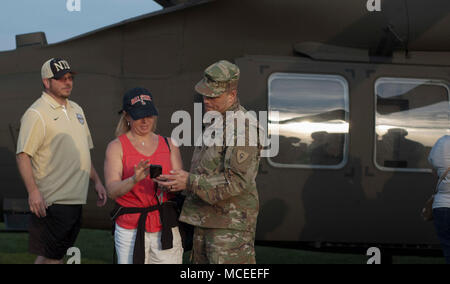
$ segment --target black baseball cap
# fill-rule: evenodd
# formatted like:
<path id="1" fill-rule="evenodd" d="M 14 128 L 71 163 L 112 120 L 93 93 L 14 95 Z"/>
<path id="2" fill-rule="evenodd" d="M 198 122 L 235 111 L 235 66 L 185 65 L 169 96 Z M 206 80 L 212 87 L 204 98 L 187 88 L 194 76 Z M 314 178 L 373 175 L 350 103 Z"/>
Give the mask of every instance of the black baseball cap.
<path id="1" fill-rule="evenodd" d="M 47 79 L 49 78 L 58 79 L 62 77 L 66 74 L 68 73 L 77 74 L 71 68 L 69 64 L 66 60 L 59 58 L 51 58 L 44 63 L 41 69 L 41 75 L 42 79 Z"/>
<path id="2" fill-rule="evenodd" d="M 158 112 L 153 102 L 153 98 L 151 94 L 147 89 L 138 87 L 139 88 L 134 88 L 126 92 L 123 98 L 123 109 L 118 113 L 127 112 L 131 116 L 133 120 L 136 120 L 151 116 L 158 116 Z"/>

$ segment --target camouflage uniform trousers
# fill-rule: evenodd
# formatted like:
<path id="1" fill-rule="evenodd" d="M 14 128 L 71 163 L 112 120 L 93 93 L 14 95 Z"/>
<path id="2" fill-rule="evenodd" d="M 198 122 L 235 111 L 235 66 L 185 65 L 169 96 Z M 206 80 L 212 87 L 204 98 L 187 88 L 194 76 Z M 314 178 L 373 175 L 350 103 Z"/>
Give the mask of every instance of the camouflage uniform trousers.
<path id="1" fill-rule="evenodd" d="M 195 227 L 194 232 L 193 246 L 191 258 L 193 264 L 256 264 L 254 246 L 255 232 L 251 232 L 226 229 L 205 228 Z"/>

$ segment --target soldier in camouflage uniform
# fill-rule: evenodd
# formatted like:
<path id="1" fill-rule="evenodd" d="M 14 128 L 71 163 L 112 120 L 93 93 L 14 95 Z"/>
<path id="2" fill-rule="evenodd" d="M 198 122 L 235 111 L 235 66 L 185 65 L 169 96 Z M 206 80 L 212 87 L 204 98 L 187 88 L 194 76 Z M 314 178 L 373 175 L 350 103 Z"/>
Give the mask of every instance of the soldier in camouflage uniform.
<path id="1" fill-rule="evenodd" d="M 256 224 L 259 207 L 258 193 L 255 180 L 258 172 L 260 157 L 260 148 L 257 144 L 251 145 L 249 135 L 245 135 L 245 146 L 236 143 L 238 134 L 234 131 L 232 138 L 237 146 L 228 146 L 225 128 L 223 146 L 197 147 L 194 152 L 191 165 L 190 173 L 183 171 L 175 171 L 170 175 L 163 175 L 158 182 L 173 191 L 186 190 L 186 197 L 180 218 L 183 222 L 195 225 L 192 258 L 193 263 L 230 264 L 255 263 L 255 256 L 254 245 Z M 226 112 L 235 113 L 239 111 L 246 113 L 245 109 L 240 105 L 237 96 L 237 88 L 240 72 L 237 66 L 227 61 L 222 60 L 210 66 L 205 70 L 204 77 L 195 87 L 196 91 L 202 95 L 206 111 L 217 111 L 223 115 L 223 127 L 227 127 Z M 245 120 L 245 133 L 250 134 L 249 127 L 257 127 Z M 162 182 L 168 178 L 169 182 Z M 206 130 L 211 125 L 206 125 Z"/>

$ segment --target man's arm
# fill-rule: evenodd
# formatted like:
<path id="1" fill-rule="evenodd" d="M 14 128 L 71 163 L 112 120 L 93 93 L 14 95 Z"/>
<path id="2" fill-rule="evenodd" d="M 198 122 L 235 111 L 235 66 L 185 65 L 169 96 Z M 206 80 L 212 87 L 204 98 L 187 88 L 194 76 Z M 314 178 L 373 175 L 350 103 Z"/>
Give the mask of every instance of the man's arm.
<path id="1" fill-rule="evenodd" d="M 240 195 L 248 190 L 248 187 L 256 177 L 259 165 L 259 147 L 228 147 L 225 159 L 229 161 L 229 165 L 225 165 L 225 172 L 214 175 L 199 175 L 189 174 L 187 186 L 187 190 L 192 192 L 201 199 L 209 204 L 213 205 L 220 201 L 225 200 L 231 197 Z"/>
<path id="2" fill-rule="evenodd" d="M 168 188 L 172 187 L 172 191 L 186 190 L 192 192 L 201 199 L 209 204 L 213 205 L 220 201 L 225 200 L 231 197 L 240 195 L 247 190 L 249 185 L 255 178 L 258 170 L 259 162 L 259 147 L 237 147 L 228 147 L 225 158 L 229 164 L 225 165 L 224 172 L 212 175 L 203 174 L 199 175 L 191 174 L 182 170 L 174 170 L 172 175 L 161 175 L 161 179 L 167 179 L 170 181 L 164 181 L 160 179 L 154 179 Z"/>
<path id="3" fill-rule="evenodd" d="M 48 206 L 47 205 L 42 195 L 37 186 L 34 178 L 32 169 L 31 160 L 27 153 L 22 152 L 16 155 L 16 159 L 19 171 L 23 180 L 29 196 L 28 200 L 31 212 L 35 214 L 39 218 L 46 216 L 46 210 Z"/>

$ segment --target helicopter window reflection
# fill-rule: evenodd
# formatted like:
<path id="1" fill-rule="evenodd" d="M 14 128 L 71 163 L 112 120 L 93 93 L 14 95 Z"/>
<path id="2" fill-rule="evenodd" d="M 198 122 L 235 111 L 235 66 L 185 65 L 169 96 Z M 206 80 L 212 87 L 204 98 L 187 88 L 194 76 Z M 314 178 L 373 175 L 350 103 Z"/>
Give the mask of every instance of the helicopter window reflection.
<path id="1" fill-rule="evenodd" d="M 270 163 L 275 166 L 282 167 L 311 168 L 341 168 L 345 166 L 347 159 L 349 122 L 348 84 L 344 77 L 333 75 L 323 75 L 280 73 L 275 73 L 270 76 L 268 83 L 269 95 L 268 107 L 269 111 L 269 136 L 273 133 L 274 126 L 277 125 L 279 130 L 279 152 L 277 156 L 269 159 Z M 276 116 L 270 115 L 274 111 L 278 111 L 279 116 L 277 121 Z"/>
<path id="2" fill-rule="evenodd" d="M 449 90 L 447 82 L 432 80 L 389 78 L 380 78 L 375 82 L 376 106 L 376 130 L 375 156 L 374 160 L 377 167 L 383 170 L 408 170 L 429 171 L 430 166 L 427 160 L 430 151 L 435 142 L 444 135 L 449 134 Z"/>

